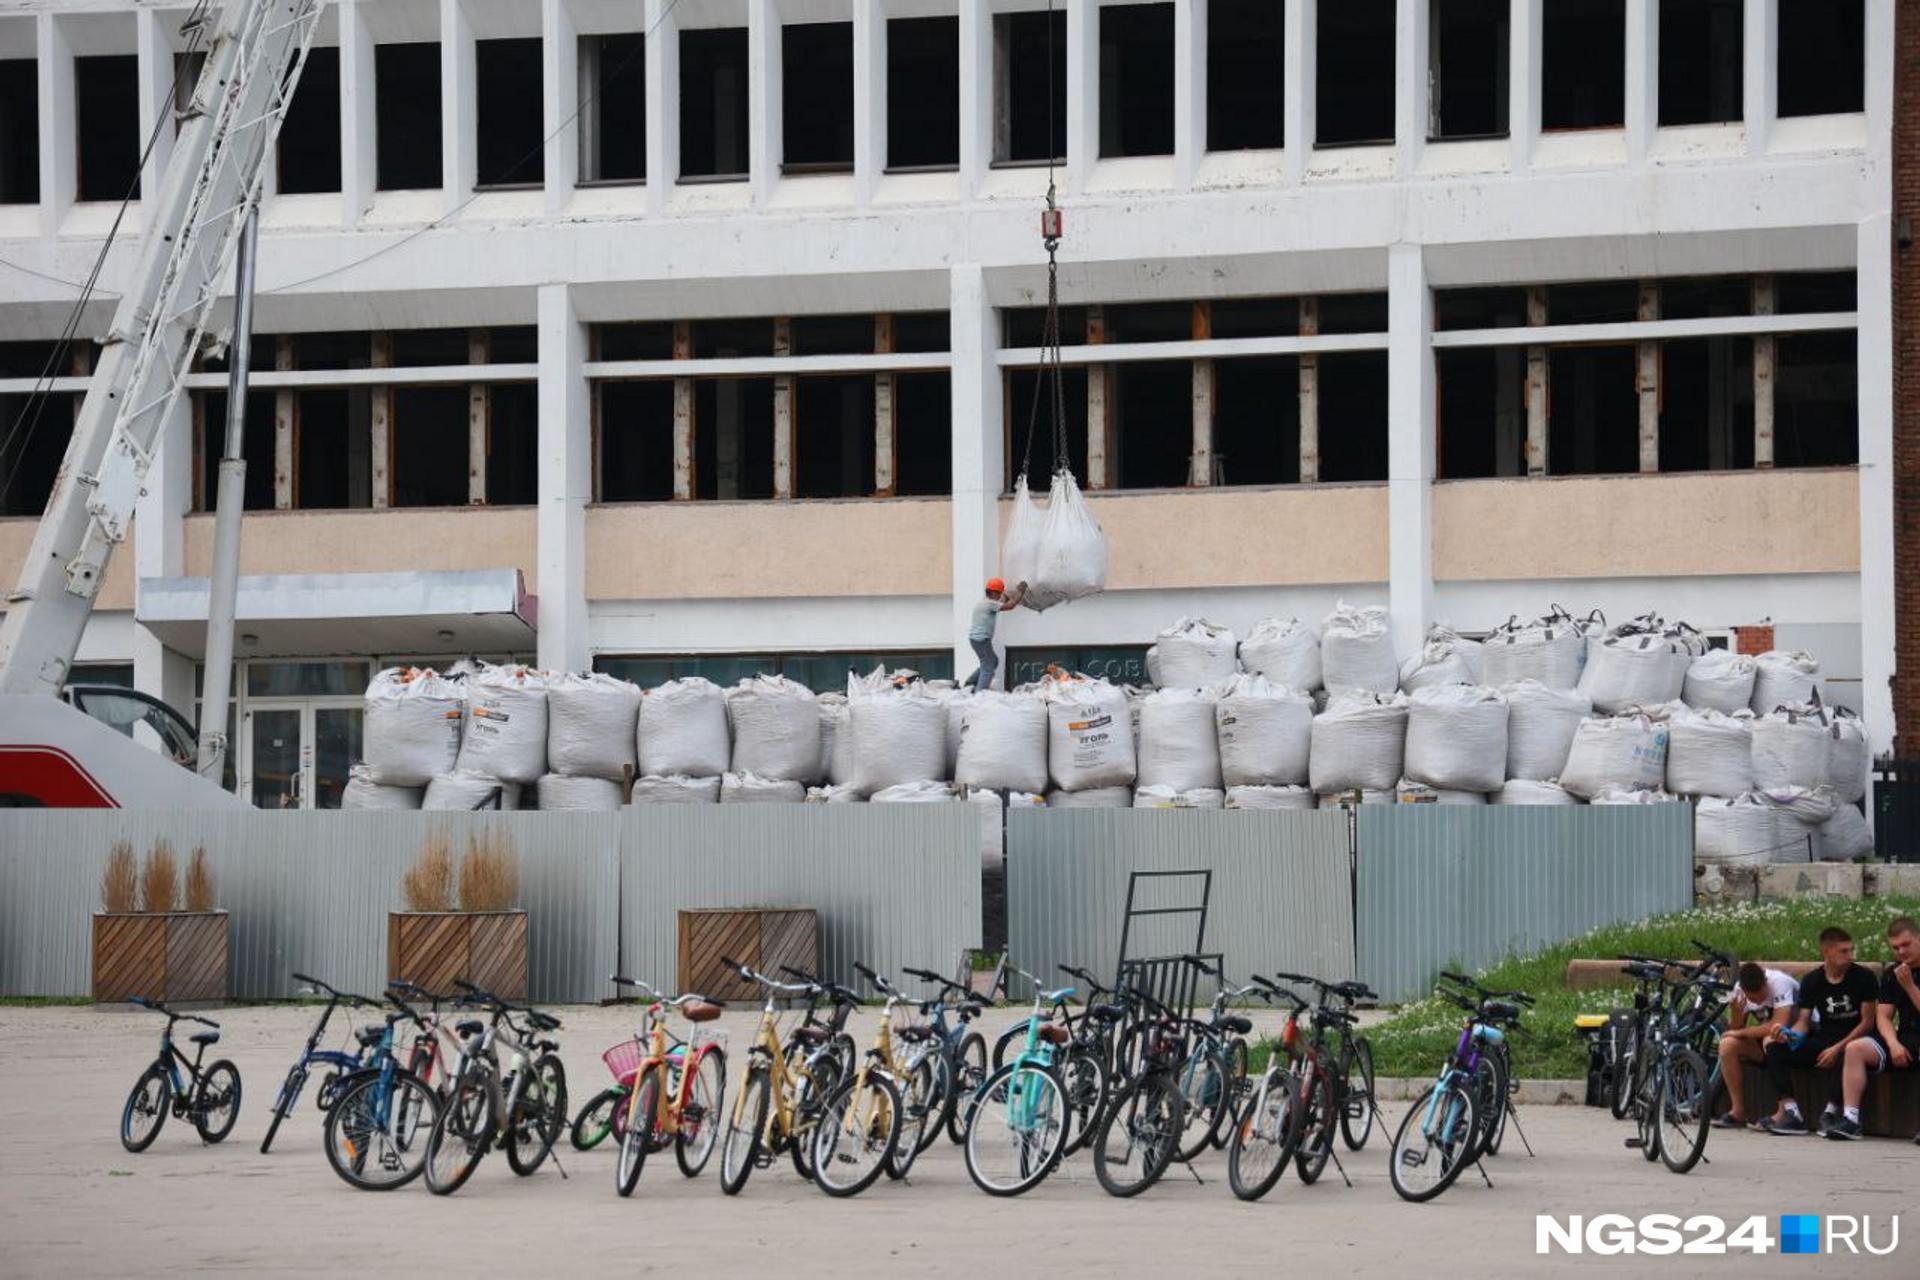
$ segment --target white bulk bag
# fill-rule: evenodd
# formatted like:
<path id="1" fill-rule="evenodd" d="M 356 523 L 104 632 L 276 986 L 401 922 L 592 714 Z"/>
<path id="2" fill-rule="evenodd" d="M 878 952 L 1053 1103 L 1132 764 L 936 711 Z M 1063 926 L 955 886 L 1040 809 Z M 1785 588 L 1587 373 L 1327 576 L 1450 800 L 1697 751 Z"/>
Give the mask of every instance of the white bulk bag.
<path id="1" fill-rule="evenodd" d="M 1591 650 L 1578 687 L 1589 696 L 1597 713 L 1616 714 L 1634 708 L 1669 702 L 1680 697 L 1692 659 L 1676 639 L 1662 630 L 1646 631 L 1616 631 Z"/>
<path id="2" fill-rule="evenodd" d="M 1679 802 L 1679 797 L 1662 790 L 1606 788 L 1594 794 L 1589 803 L 1594 806 L 1613 805 L 1647 805 Z"/>
<path id="3" fill-rule="evenodd" d="M 1247 672 L 1263 676 L 1274 684 L 1309 694 L 1322 687 L 1321 641 L 1316 629 L 1297 618 L 1282 619 L 1268 618 L 1257 622 L 1239 647 L 1239 663 Z"/>
<path id="4" fill-rule="evenodd" d="M 1044 791 L 1047 785 L 1049 716 L 1046 704 L 1038 697 L 1024 694 L 983 693 L 974 696 L 963 716 L 962 736 L 953 777 L 960 786 L 1034 793 Z"/>
<path id="5" fill-rule="evenodd" d="M 422 786 L 455 768 L 460 746 L 466 691 L 464 683 L 448 680 L 431 670 L 394 668 L 376 673 L 366 692 L 363 730 L 366 744 L 366 762 L 372 781 L 391 786 Z"/>
<path id="6" fill-rule="evenodd" d="M 1407 700 L 1348 690 L 1331 696 L 1325 711 L 1314 719 L 1311 732 L 1310 786 L 1319 795 L 1358 790 L 1390 792 L 1401 777 L 1408 717 Z"/>
<path id="7" fill-rule="evenodd" d="M 1825 716 L 1811 707 L 1782 707 L 1753 721 L 1751 734 L 1752 750 L 1751 759 L 1755 790 L 1768 791 L 1785 787 L 1816 788 L 1827 784 L 1833 739 Z"/>
<path id="8" fill-rule="evenodd" d="M 1777 849 L 1794 838 L 1790 831 L 1796 824 L 1763 797 L 1751 793 L 1730 799 L 1708 797 L 1699 801 L 1695 815 L 1695 861 L 1705 864 L 1736 865 L 1759 865 L 1772 861 Z"/>
<path id="9" fill-rule="evenodd" d="M 1641 714 L 1609 717 L 1596 716 L 1584 719 L 1576 731 L 1560 781 L 1568 791 L 1588 799 L 1606 789 L 1657 790 L 1664 782 L 1670 728 Z"/>
<path id="10" fill-rule="evenodd" d="M 1568 792 L 1556 782 L 1526 779 L 1512 779 L 1503 784 L 1501 789 L 1490 797 L 1490 803 L 1498 805 L 1562 806 L 1583 804 L 1582 800 Z"/>
<path id="11" fill-rule="evenodd" d="M 1310 810 L 1315 808 L 1315 798 L 1310 788 L 1298 785 L 1240 785 L 1227 788 L 1224 807 L 1228 809 L 1289 810 Z"/>
<path id="12" fill-rule="evenodd" d="M 811 690 L 785 677 L 763 675 L 743 680 L 725 696 L 732 733 L 732 773 L 751 773 L 763 779 L 807 782 L 818 775 L 821 753 L 820 707 Z"/>
<path id="13" fill-rule="evenodd" d="M 709 804 L 718 802 L 722 781 L 720 776 L 701 777 L 648 775 L 636 780 L 631 797 L 631 804 Z"/>
<path id="14" fill-rule="evenodd" d="M 1844 804 L 1852 804 L 1865 798 L 1871 754 L 1863 722 L 1856 716 L 1843 710 L 1836 710 L 1829 728 L 1831 740 L 1826 784 L 1834 791 L 1837 800 Z"/>
<path id="15" fill-rule="evenodd" d="M 1526 624 L 1513 617 L 1489 636 L 1482 646 L 1482 679 L 1487 685 L 1499 687 L 1531 679 L 1551 689 L 1572 689 L 1578 684 L 1585 661 L 1588 640 L 1580 624 L 1563 613 L 1557 612 Z"/>
<path id="16" fill-rule="evenodd" d="M 435 778 L 427 784 L 420 808 L 430 811 L 466 811 L 480 809 L 514 810 L 519 807 L 520 785 L 468 770 L 456 770 Z"/>
<path id="17" fill-rule="evenodd" d="M 1447 805 L 1486 805 L 1488 801 L 1486 793 L 1475 791 L 1432 787 L 1409 779 L 1403 779 L 1396 785 L 1395 798 L 1398 803 L 1427 803 Z"/>
<path id="18" fill-rule="evenodd" d="M 1033 499 L 1027 476 L 1023 474 L 1017 477 L 1008 524 L 1003 538 L 1000 557 L 1001 575 L 1010 593 L 1021 582 L 1029 583 L 1029 598 L 1035 577 L 1042 516 Z"/>
<path id="19" fill-rule="evenodd" d="M 1716 710 L 1728 714 L 1751 707 L 1756 676 L 1756 660 L 1752 657 L 1717 648 L 1692 659 L 1688 667 L 1681 696 L 1684 702 L 1695 708 Z"/>
<path id="20" fill-rule="evenodd" d="M 1029 587 L 1022 603 L 1039 612 L 1060 603 L 1096 594 L 1104 590 L 1107 572 L 1107 547 L 1102 530 L 1085 501 L 1072 471 L 1063 468 L 1052 477 L 1047 510 L 1040 516 L 1029 570 L 1011 582 L 1026 581 Z"/>
<path id="21" fill-rule="evenodd" d="M 382 784 L 374 780 L 371 769 L 364 764 L 354 764 L 349 771 L 349 779 L 342 793 L 340 809 L 345 810 L 374 811 L 419 810 L 422 806 L 424 788 Z"/>
<path id="22" fill-rule="evenodd" d="M 1574 736 L 1582 720 L 1592 713 L 1591 701 L 1576 689 L 1551 687 L 1531 677 L 1501 689 L 1508 703 L 1508 723 L 1506 773 L 1509 778 L 1537 781 L 1558 778 L 1564 770 Z"/>
<path id="23" fill-rule="evenodd" d="M 1209 691 L 1169 687 L 1141 699 L 1137 778 L 1138 788 L 1169 787 L 1179 791 L 1221 788 L 1222 780 L 1215 717 L 1215 698 Z"/>
<path id="24" fill-rule="evenodd" d="M 1743 709 L 1735 716 L 1712 710 L 1691 711 L 1674 715 L 1669 722 L 1670 734 L 1666 772 L 1666 789 L 1679 795 L 1733 797 L 1753 789 L 1752 740 L 1752 715 Z"/>
<path id="25" fill-rule="evenodd" d="M 1005 822 L 1003 809 L 1045 807 L 1046 802 L 1040 795 L 1018 791 L 1003 792 L 987 789 L 977 789 L 965 793 L 964 800 L 978 808 L 980 817 L 979 851 L 983 865 L 996 867 L 1004 864 L 1005 846 Z"/>
<path id="26" fill-rule="evenodd" d="M 691 677 L 670 681 L 650 691 L 643 700 L 638 720 L 638 763 L 643 776 L 719 777 L 732 764 L 725 693 L 705 678 Z"/>
<path id="27" fill-rule="evenodd" d="M 1319 794 L 1316 798 L 1316 808 L 1323 809 L 1350 807 L 1356 805 L 1394 804 L 1398 802 L 1397 790 L 1391 789 L 1362 789 L 1329 794 Z"/>
<path id="28" fill-rule="evenodd" d="M 1851 803 L 1843 803 L 1837 807 L 1832 817 L 1820 827 L 1816 845 L 1820 857 L 1827 860 L 1848 861 L 1875 853 L 1875 842 L 1871 828 L 1860 810 Z"/>
<path id="29" fill-rule="evenodd" d="M 946 741 L 948 710 L 946 698 L 918 686 L 849 696 L 849 724 L 854 753 L 852 785 L 868 796 L 897 785 L 941 781 L 948 771 Z"/>
<path id="30" fill-rule="evenodd" d="M 1409 780 L 1440 790 L 1452 790 L 1482 794 L 1497 790 L 1505 779 L 1508 750 L 1508 708 L 1505 698 L 1496 690 L 1480 686 L 1448 684 L 1418 689 L 1409 698 L 1403 773 Z"/>
<path id="31" fill-rule="evenodd" d="M 537 801 L 540 811 L 613 811 L 621 808 L 623 801 L 622 784 L 605 778 L 548 774 L 539 779 Z"/>
<path id="32" fill-rule="evenodd" d="M 1132 806 L 1133 794 L 1131 786 L 1114 786 L 1075 790 L 1051 790 L 1045 796 L 1046 806 L 1050 808 L 1127 808 Z"/>
<path id="33" fill-rule="evenodd" d="M 1055 681 L 1043 692 L 1048 714 L 1048 771 L 1054 788 L 1067 791 L 1129 787 L 1135 778 L 1136 764 L 1131 712 L 1124 692 L 1105 681 Z"/>
<path id="34" fill-rule="evenodd" d="M 830 785 L 845 786 L 851 778 L 852 759 L 846 695 L 836 693 L 823 693 L 818 696 L 821 742 L 821 760 L 817 776 Z"/>
<path id="35" fill-rule="evenodd" d="M 752 803 L 802 803 L 806 797 L 806 788 L 802 781 L 768 778 L 749 772 L 730 772 L 723 775 L 719 798 L 721 804 Z"/>
<path id="36" fill-rule="evenodd" d="M 958 763 L 960 748 L 962 743 L 965 713 L 974 695 L 971 689 L 954 689 L 941 692 L 935 695 L 943 700 L 946 708 L 946 718 L 944 742 L 947 767 L 942 776 L 948 778 L 953 777 Z"/>
<path id="37" fill-rule="evenodd" d="M 807 788 L 806 801 L 810 803 L 857 803 L 862 799 L 853 787 L 841 785 L 827 785 Z"/>
<path id="38" fill-rule="evenodd" d="M 1339 602 L 1321 627 L 1322 680 L 1328 690 L 1357 689 L 1384 694 L 1396 692 L 1400 678 L 1385 608 L 1353 606 Z"/>
<path id="39" fill-rule="evenodd" d="M 544 675 L 523 667 L 485 665 L 467 681 L 466 715 L 457 768 L 519 783 L 536 782 L 547 770 L 548 709 Z"/>
<path id="40" fill-rule="evenodd" d="M 1304 785 L 1308 778 L 1313 715 L 1311 700 L 1303 694 L 1272 684 L 1262 676 L 1242 674 L 1221 687 L 1214 709 L 1222 777 L 1227 787 Z"/>
<path id="41" fill-rule="evenodd" d="M 1165 785 L 1150 785 L 1137 788 L 1134 793 L 1133 807 L 1137 809 L 1220 809 L 1224 807 L 1224 792 L 1217 788 L 1195 788 L 1183 789 Z"/>
<path id="42" fill-rule="evenodd" d="M 1482 646 L 1459 635 L 1446 626 L 1437 624 L 1430 628 L 1421 650 L 1400 665 L 1400 688 L 1410 692 L 1421 688 L 1449 684 L 1479 685 L 1484 662 Z"/>
<path id="43" fill-rule="evenodd" d="M 561 673 L 548 677 L 546 689 L 548 713 L 547 762 L 551 774 L 623 781 L 625 770 L 636 765 L 637 719 L 643 695 L 637 686 L 604 673 L 577 674 Z"/>
<path id="44" fill-rule="evenodd" d="M 926 803 L 953 802 L 961 799 L 951 784 L 941 781 L 919 781 L 893 785 L 874 792 L 870 797 L 871 803 Z"/>
<path id="45" fill-rule="evenodd" d="M 1758 715 L 1763 716 L 1782 706 L 1799 706 L 1813 702 L 1820 667 L 1818 661 L 1806 651 L 1776 651 L 1761 654 L 1756 660 L 1755 679 L 1750 708 Z"/>
<path id="46" fill-rule="evenodd" d="M 1160 689 L 1187 689 L 1210 688 L 1231 677 L 1236 671 L 1237 641 L 1232 631 L 1204 620 L 1183 617 L 1156 636 L 1156 643 L 1146 651 L 1146 664 L 1150 679 Z"/>

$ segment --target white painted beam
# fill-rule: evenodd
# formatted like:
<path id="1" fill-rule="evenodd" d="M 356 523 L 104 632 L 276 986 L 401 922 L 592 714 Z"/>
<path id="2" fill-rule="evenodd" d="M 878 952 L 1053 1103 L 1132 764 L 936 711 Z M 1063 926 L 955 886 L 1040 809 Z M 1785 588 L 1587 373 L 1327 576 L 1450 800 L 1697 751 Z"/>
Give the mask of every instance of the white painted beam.
<path id="1" fill-rule="evenodd" d="M 679 117 L 679 31 L 674 12 L 677 0 L 646 0 L 647 23 L 644 49 L 647 151 L 647 211 L 656 216 L 666 211 L 668 199 L 680 173 L 678 121 Z"/>
<path id="2" fill-rule="evenodd" d="M 1523 173 L 1530 169 L 1541 130 L 1541 101 L 1543 0 L 1512 0 L 1510 15 L 1509 74 L 1509 120 L 1510 166 L 1514 173 Z"/>
<path id="3" fill-rule="evenodd" d="M 55 236 L 67 212 L 76 201 L 78 169 L 76 93 L 72 51 L 62 24 L 54 13 L 43 11 L 38 15 L 37 34 L 40 205 L 42 234 L 49 237 Z"/>
<path id="4" fill-rule="evenodd" d="M 996 314 L 987 297 L 984 274 L 978 263 L 954 265 L 950 272 L 950 311 L 952 331 L 952 535 L 950 623 L 956 678 L 964 678 L 975 662 L 966 638 L 971 607 L 985 580 L 999 570 L 999 500 L 1006 470 L 1001 377 L 994 358 Z"/>
<path id="5" fill-rule="evenodd" d="M 1889 212 L 1863 218 L 1858 231 L 1857 301 L 1860 323 L 1856 376 L 1858 381 L 1860 590 L 1862 712 L 1873 753 L 1890 753 L 1896 730 L 1891 682 L 1896 670 L 1896 535 L 1894 454 L 1892 225 Z"/>
<path id="6" fill-rule="evenodd" d="M 1626 0 L 1624 123 L 1628 165 L 1645 164 L 1658 119 L 1658 0 Z"/>
<path id="7" fill-rule="evenodd" d="M 1419 648 L 1432 615 L 1433 588 L 1431 515 L 1435 446 L 1434 362 L 1431 347 L 1433 308 L 1420 245 L 1400 242 L 1389 249 L 1389 323 L 1388 386 L 1389 592 L 1392 630 L 1397 651 L 1409 655 Z"/>
<path id="8" fill-rule="evenodd" d="M 1764 153 L 1768 148 L 1774 123 L 1777 117 L 1778 0 L 1746 0 L 1743 31 L 1743 110 L 1747 151 L 1752 154 Z"/>
<path id="9" fill-rule="evenodd" d="M 542 0 L 542 86 L 543 185 L 546 214 L 557 216 L 571 199 L 579 174 L 580 133 L 578 120 L 580 105 L 578 33 L 566 0 Z"/>
<path id="10" fill-rule="evenodd" d="M 1608 323 L 1552 325 L 1435 332 L 1432 342 L 1436 348 L 1499 346 L 1539 343 L 1565 344 L 1600 342 L 1625 342 L 1694 337 L 1850 330 L 1859 324 L 1856 312 L 1784 314 L 1767 314 Z"/>
<path id="11" fill-rule="evenodd" d="M 549 670 L 586 670 L 590 661 L 585 584 L 587 569 L 584 529 L 591 479 L 587 383 L 581 372 L 586 351 L 586 328 L 577 318 L 567 284 L 550 284 L 538 289 L 539 370 L 537 554 L 539 611 L 538 664 Z"/>
<path id="12" fill-rule="evenodd" d="M 870 204 L 887 161 L 888 143 L 888 106 L 886 93 L 887 31 L 884 0 L 853 0 L 853 77 L 854 173 L 857 204 Z"/>
<path id="13" fill-rule="evenodd" d="M 776 0 L 748 0 L 749 158 L 749 183 L 753 205 L 760 208 L 766 204 L 778 179 L 783 155 L 781 21 Z"/>
<path id="14" fill-rule="evenodd" d="M 1288 183 L 1302 182 L 1310 160 L 1315 134 L 1315 48 L 1317 28 L 1317 0 L 1285 0 L 1283 45 L 1283 119 L 1284 176 Z"/>
<path id="15" fill-rule="evenodd" d="M 1156 343 L 1118 343 L 1061 348 L 1060 361 L 1066 366 L 1193 358 L 1229 358 L 1241 356 L 1386 350 L 1390 344 L 1386 333 L 1191 340 Z M 1031 347 L 997 351 L 996 360 L 1003 367 L 1037 367 L 1043 362 L 1043 348 Z"/>
<path id="16" fill-rule="evenodd" d="M 878 353 L 802 356 L 715 357 L 696 359 L 589 361 L 584 368 L 588 378 L 715 377 L 742 377 L 796 374 L 934 371 L 950 367 L 951 359 L 946 353 Z"/>
<path id="17" fill-rule="evenodd" d="M 994 68 L 993 45 L 993 17 L 989 0 L 959 0 L 959 141 L 960 193 L 964 200 L 977 195 L 993 156 Z"/>
<path id="18" fill-rule="evenodd" d="M 174 98 L 174 55 L 167 32 L 170 24 L 159 10 L 143 9 L 136 12 L 139 115 L 139 139 L 144 146 L 149 138 L 153 140 L 141 174 L 141 203 L 152 209 L 175 141 L 174 127 L 155 128 L 163 121 L 170 121 Z M 277 166 L 270 155 L 265 166 L 266 191 L 274 190 Z"/>
<path id="19" fill-rule="evenodd" d="M 367 0 L 342 0 L 338 10 L 340 28 L 341 100 L 342 223 L 349 228 L 358 222 L 372 202 L 377 185 L 377 115 L 375 41 L 367 16 Z"/>
<path id="20" fill-rule="evenodd" d="M 474 191 L 477 172 L 477 100 L 478 94 L 473 26 L 462 0 L 440 0 L 440 47 L 442 127 L 442 186 L 444 209 L 449 212 L 466 202 Z"/>
<path id="21" fill-rule="evenodd" d="M 1395 164 L 1398 175 L 1408 176 L 1417 173 L 1428 132 L 1431 87 L 1428 60 L 1428 32 L 1430 17 L 1430 0 L 1396 0 L 1395 43 L 1396 84 L 1395 105 Z"/>
<path id="22" fill-rule="evenodd" d="M 1066 155 L 1063 186 L 1066 193 L 1077 194 L 1085 190 L 1087 179 L 1099 155 L 1100 95 L 1098 17 L 1096 0 L 1066 0 L 1066 124 L 1065 135 Z"/>
<path id="23" fill-rule="evenodd" d="M 1207 78 L 1208 0 L 1188 0 L 1174 8 L 1174 186 L 1180 190 L 1192 187 L 1206 149 L 1208 83 Z"/>

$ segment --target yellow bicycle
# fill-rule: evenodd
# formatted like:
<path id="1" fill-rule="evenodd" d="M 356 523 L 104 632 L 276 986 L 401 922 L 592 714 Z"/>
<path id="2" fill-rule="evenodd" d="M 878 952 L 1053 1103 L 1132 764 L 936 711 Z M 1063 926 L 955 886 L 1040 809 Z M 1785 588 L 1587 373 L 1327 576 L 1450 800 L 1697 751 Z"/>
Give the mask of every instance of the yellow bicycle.
<path id="1" fill-rule="evenodd" d="M 768 1167 L 781 1153 L 788 1153 L 802 1178 L 814 1178 L 813 1134 L 845 1074 L 831 1027 L 845 1020 L 837 1017 L 828 1025 L 808 1024 L 794 1029 L 792 1045 L 783 1045 L 777 1023 L 783 998 L 801 998 L 812 1004 L 824 997 L 846 1010 L 859 1003 L 857 995 L 834 983 L 806 980 L 785 984 L 722 956 L 721 962 L 748 982 L 761 986 L 767 992 L 762 1018 L 747 1052 L 746 1074 L 721 1146 L 721 1188 L 727 1195 L 739 1194 L 754 1169 Z"/>

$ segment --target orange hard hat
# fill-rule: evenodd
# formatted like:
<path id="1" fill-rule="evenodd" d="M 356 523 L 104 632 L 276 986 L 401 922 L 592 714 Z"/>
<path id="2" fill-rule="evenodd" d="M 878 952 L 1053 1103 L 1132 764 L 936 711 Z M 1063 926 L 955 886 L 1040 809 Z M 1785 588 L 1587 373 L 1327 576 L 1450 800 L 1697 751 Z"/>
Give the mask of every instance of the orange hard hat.
<path id="1" fill-rule="evenodd" d="M 986 591 L 996 593 L 1004 593 L 1005 587 L 1004 581 L 998 577 L 994 577 L 989 579 L 985 585 Z"/>

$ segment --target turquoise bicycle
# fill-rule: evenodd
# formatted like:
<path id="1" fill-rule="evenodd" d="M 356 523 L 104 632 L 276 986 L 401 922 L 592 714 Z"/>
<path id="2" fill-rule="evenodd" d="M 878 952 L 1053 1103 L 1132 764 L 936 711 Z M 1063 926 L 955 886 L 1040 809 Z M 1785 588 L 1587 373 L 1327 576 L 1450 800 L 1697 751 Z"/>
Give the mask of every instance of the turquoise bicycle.
<path id="1" fill-rule="evenodd" d="M 966 1123 L 965 1160 L 970 1177 L 981 1190 L 996 1196 L 1017 1196 L 1042 1182 L 1061 1161 L 1067 1137 L 1068 1107 L 1055 1060 L 1057 1051 L 1070 1039 L 1067 1029 L 1044 1018 L 1045 1010 L 1073 994 L 1073 988 L 1046 991 L 1034 976 L 1009 965 L 1008 969 L 1032 983 L 1037 994 L 1020 1051 L 985 1080 L 974 1095 Z"/>

